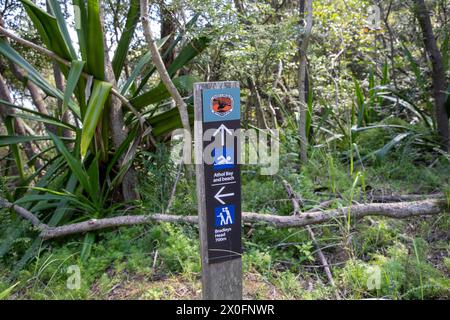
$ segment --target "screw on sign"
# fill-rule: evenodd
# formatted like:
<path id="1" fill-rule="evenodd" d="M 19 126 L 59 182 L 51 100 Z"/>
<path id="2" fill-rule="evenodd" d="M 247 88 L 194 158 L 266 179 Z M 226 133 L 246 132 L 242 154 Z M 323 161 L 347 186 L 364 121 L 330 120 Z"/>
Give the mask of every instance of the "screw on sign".
<path id="1" fill-rule="evenodd" d="M 237 82 L 215 82 L 211 83 L 198 83 L 194 84 L 196 166 L 198 205 L 202 266 L 202 290 L 204 299 L 242 299 L 242 278 L 241 205 L 241 188 L 239 158 L 239 149 L 236 130 L 240 129 L 240 90 Z"/>

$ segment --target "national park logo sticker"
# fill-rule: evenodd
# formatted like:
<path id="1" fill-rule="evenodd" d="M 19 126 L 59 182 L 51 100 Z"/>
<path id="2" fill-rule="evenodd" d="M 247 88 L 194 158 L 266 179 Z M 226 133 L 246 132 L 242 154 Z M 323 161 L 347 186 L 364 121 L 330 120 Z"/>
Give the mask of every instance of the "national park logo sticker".
<path id="1" fill-rule="evenodd" d="M 213 114 L 223 117 L 231 113 L 233 109 L 234 105 L 234 101 L 232 96 L 227 94 L 217 94 L 219 95 L 214 95 L 211 97 L 210 108 Z"/>

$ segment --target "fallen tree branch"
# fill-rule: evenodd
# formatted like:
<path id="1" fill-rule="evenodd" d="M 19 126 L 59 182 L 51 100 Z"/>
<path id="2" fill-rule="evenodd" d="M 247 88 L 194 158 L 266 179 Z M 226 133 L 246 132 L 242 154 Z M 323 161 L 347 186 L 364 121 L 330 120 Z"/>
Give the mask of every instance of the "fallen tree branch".
<path id="1" fill-rule="evenodd" d="M 416 194 L 399 195 L 393 194 L 369 194 L 365 197 L 361 194 L 359 198 L 365 203 L 388 203 L 403 202 L 418 201 L 428 199 L 439 199 L 444 198 L 444 193 L 435 193 L 433 194 L 424 195 Z M 306 211 L 306 213 L 313 212 L 326 209 L 335 204 L 337 199 L 342 199 L 341 195 L 335 195 L 335 198 L 324 201 Z M 359 202 L 354 200 L 353 203 L 355 204 L 359 204 Z"/>
<path id="2" fill-rule="evenodd" d="M 356 205 L 339 209 L 335 209 L 305 213 L 303 215 L 291 216 L 281 216 L 248 212 L 243 212 L 243 222 L 250 223 L 266 223 L 272 225 L 277 228 L 297 228 L 347 217 L 349 213 L 352 219 L 357 219 L 369 216 L 383 216 L 398 219 L 403 219 L 420 216 L 435 215 L 446 211 L 447 203 L 446 199 L 433 199 L 429 200 L 399 203 L 377 204 L 368 204 Z M 0 207 L 11 208 L 20 216 L 25 219 L 31 221 L 33 225 L 41 230 L 40 236 L 45 240 L 92 231 L 123 226 L 128 226 L 158 222 L 198 224 L 198 216 L 188 216 L 161 214 L 155 214 L 122 216 L 93 220 L 56 227 L 52 228 L 42 223 L 37 217 L 27 210 L 19 206 L 0 198 Z"/>
<path id="3" fill-rule="evenodd" d="M 169 198 L 167 206 L 165 210 L 165 213 L 169 213 L 172 207 L 173 202 L 175 198 L 177 187 L 178 184 L 181 176 L 181 174 L 183 167 L 182 163 L 180 163 L 178 167 L 178 169 L 175 181 Z"/>
<path id="4" fill-rule="evenodd" d="M 45 229 L 46 225 L 42 223 L 41 222 L 38 218 L 29 211 L 6 200 L 2 198 L 0 198 L 0 207 L 7 208 L 9 208 L 15 211 L 22 218 L 31 222 L 33 226 L 41 229 Z"/>
<path id="5" fill-rule="evenodd" d="M 373 192 L 365 194 L 360 193 L 358 197 L 354 197 L 354 200 L 367 202 L 368 203 L 376 203 L 399 202 L 418 201 L 422 200 L 431 199 L 439 199 L 445 197 L 444 193 L 420 194 L 410 194 L 402 195 L 391 193 L 378 193 Z M 339 194 L 325 193 L 321 192 L 317 192 L 314 194 L 321 196 L 325 196 L 329 198 L 318 206 L 323 207 L 328 206 L 337 199 L 343 199 L 343 197 Z M 313 207 L 310 211 L 316 211 Z"/>
<path id="6" fill-rule="evenodd" d="M 372 202 L 384 203 L 391 202 L 417 201 L 427 199 L 434 199 L 443 198 L 445 194 L 441 193 L 435 193 L 437 194 L 423 195 L 414 194 L 406 195 L 384 194 L 372 194 L 367 196 L 367 199 Z"/>
<path id="7" fill-rule="evenodd" d="M 311 227 L 307 224 L 306 229 L 314 246 L 316 249 L 319 259 L 323 266 L 326 275 L 331 286 L 335 288 L 335 283 L 330 267 L 326 258 L 317 240 L 316 239 L 315 234 Z M 294 215 L 300 213 L 300 205 L 299 201 L 300 197 L 286 180 L 283 179 L 282 181 L 286 191 L 291 199 L 294 210 Z M 339 299 L 341 298 L 338 292 L 336 290 L 336 298 Z"/>
<path id="8" fill-rule="evenodd" d="M 362 218 L 368 216 L 383 216 L 398 219 L 403 219 L 426 215 L 433 215 L 438 214 L 444 211 L 446 207 L 446 199 L 433 199 L 429 200 L 398 203 L 375 203 L 355 205 L 338 209 L 331 209 L 323 211 L 308 212 L 302 215 L 294 216 L 285 216 L 269 215 L 254 213 L 244 213 L 243 220 L 250 223 L 263 222 L 267 223 L 279 228 L 293 228 L 302 227 L 309 225 L 318 224 L 333 220 L 350 216 L 352 219 Z"/>
<path id="9" fill-rule="evenodd" d="M 181 223 L 198 224 L 198 216 L 182 216 L 163 214 L 148 214 L 150 215 L 122 216 L 114 217 L 95 220 L 95 219 L 79 223 L 71 224 L 53 228 L 48 228 L 43 230 L 40 235 L 45 240 L 66 236 L 75 234 L 121 226 L 131 226 L 151 223 L 152 222 L 162 222 Z"/>

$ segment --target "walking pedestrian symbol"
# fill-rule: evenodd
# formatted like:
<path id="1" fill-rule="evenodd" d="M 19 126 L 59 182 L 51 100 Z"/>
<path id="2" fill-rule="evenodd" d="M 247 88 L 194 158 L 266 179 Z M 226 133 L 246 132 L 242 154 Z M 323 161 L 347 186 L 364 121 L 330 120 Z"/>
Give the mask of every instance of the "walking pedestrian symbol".
<path id="1" fill-rule="evenodd" d="M 235 215 L 235 206 L 233 205 L 228 205 L 226 206 L 216 207 L 215 210 L 215 226 L 218 227 L 226 226 L 230 225 L 234 223 Z"/>

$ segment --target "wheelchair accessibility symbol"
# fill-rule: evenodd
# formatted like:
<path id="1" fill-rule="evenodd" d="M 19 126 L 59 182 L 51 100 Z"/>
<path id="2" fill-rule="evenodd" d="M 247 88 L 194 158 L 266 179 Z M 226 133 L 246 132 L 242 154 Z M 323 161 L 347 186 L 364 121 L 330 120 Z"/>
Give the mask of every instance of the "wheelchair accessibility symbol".
<path id="1" fill-rule="evenodd" d="M 233 205 L 228 205 L 226 206 L 216 207 L 215 210 L 215 226 L 218 227 L 226 226 L 230 225 L 234 223 L 235 215 L 235 206 Z"/>

